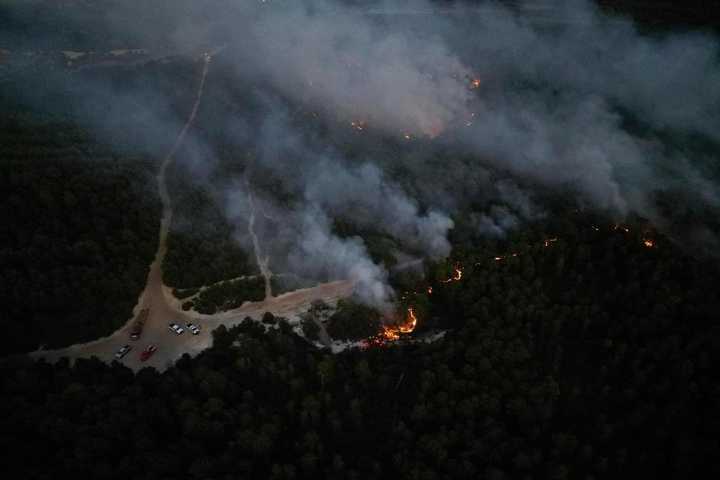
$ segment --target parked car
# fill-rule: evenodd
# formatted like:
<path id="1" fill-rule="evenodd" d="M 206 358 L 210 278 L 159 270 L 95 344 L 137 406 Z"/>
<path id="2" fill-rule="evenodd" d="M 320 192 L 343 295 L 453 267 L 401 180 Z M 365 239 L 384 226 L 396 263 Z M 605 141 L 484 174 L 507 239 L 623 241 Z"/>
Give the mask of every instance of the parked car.
<path id="1" fill-rule="evenodd" d="M 192 323 L 187 323 L 186 326 L 189 331 L 194 335 L 198 335 L 200 332 L 200 328 L 194 324 Z"/>
<path id="2" fill-rule="evenodd" d="M 129 345 L 123 345 L 115 354 L 115 358 L 117 359 L 121 359 L 133 348 Z"/>
<path id="3" fill-rule="evenodd" d="M 178 335 L 182 334 L 184 331 L 184 329 L 178 325 L 174 323 L 170 323 L 169 325 L 169 329 L 173 332 Z"/>
<path id="4" fill-rule="evenodd" d="M 156 346 L 151 344 L 142 351 L 140 355 L 140 360 L 144 362 L 145 361 L 151 357 L 157 350 Z"/>

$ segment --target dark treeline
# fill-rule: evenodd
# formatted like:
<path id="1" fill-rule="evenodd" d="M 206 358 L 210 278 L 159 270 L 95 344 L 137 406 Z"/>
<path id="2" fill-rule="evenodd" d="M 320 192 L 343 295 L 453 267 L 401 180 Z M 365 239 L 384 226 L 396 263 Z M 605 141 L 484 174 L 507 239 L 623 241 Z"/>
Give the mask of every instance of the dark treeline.
<path id="1" fill-rule="evenodd" d="M 51 365 L 20 360 L 1 366 L 0 447 L 8 459 L 2 467 L 23 470 L 26 478 L 81 476 L 93 478 L 409 478 L 418 479 L 463 478 L 688 478 L 719 473 L 718 412 L 720 333 L 715 321 L 718 307 L 717 271 L 705 262 L 692 259 L 663 238 L 652 237 L 656 244 L 649 249 L 641 242 L 651 234 L 632 226 L 630 233 L 569 215 L 517 233 L 503 242 L 476 241 L 457 234 L 454 260 L 464 265 L 463 281 L 437 285 L 423 310 L 419 329 L 450 328 L 442 340 L 429 344 L 404 344 L 332 355 L 302 342 L 282 320 L 266 333 L 262 325 L 251 321 L 231 329 L 216 329 L 214 346 L 194 359 L 184 358 L 162 375 L 148 368 L 135 375 L 121 365 L 89 360 Z M 444 279 L 449 266 L 437 265 L 431 274 Z M 517 251 L 518 255 L 497 262 L 492 257 Z M 550 234 L 559 238 L 549 247 L 542 242 Z"/>
<path id="2" fill-rule="evenodd" d="M 95 338 L 108 334 L 128 320 L 144 284 L 150 262 L 155 251 L 159 226 L 159 206 L 153 176 L 154 164 L 144 157 L 120 155 L 92 140 L 87 133 L 71 124 L 33 121 L 22 115 L 11 115 L 0 121 L 0 204 L 2 223 L 0 230 L 0 302 L 3 306 L 0 323 L 4 336 L 0 353 L 22 352 L 34 349 L 43 344 L 52 347 Z"/>
<path id="3" fill-rule="evenodd" d="M 170 189 L 173 205 L 173 219 L 168 238 L 168 251 L 163 263 L 163 272 L 164 282 L 168 285 L 180 288 L 195 288 L 212 284 L 245 275 L 259 275 L 259 270 L 253 258 L 244 248 L 239 240 L 249 235 L 247 229 L 232 225 L 228 220 L 222 198 L 216 198 L 210 192 L 211 185 L 206 187 L 194 185 L 191 173 L 179 162 L 171 168 Z"/>

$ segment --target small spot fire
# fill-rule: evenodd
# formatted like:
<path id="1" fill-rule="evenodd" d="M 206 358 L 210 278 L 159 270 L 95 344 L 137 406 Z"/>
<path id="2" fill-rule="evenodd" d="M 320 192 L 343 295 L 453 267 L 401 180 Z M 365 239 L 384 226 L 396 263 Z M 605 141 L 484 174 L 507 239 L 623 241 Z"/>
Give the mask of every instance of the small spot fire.
<path id="1" fill-rule="evenodd" d="M 407 307 L 406 314 L 401 322 L 392 324 L 384 325 L 381 332 L 374 336 L 367 339 L 364 343 L 365 348 L 376 346 L 382 346 L 401 339 L 403 335 L 410 334 L 416 329 L 418 322 L 418 317 L 415 306 L 412 305 Z M 451 276 L 444 280 L 439 281 L 444 284 L 461 281 L 463 274 L 462 264 L 456 263 L 453 268 L 453 272 Z M 410 292 L 406 292 L 400 297 L 404 302 L 409 298 L 420 294 L 417 290 Z M 430 285 L 425 288 L 426 295 L 432 295 L 434 286 Z"/>
<path id="2" fill-rule="evenodd" d="M 445 280 L 440 281 L 443 283 L 450 283 L 454 281 L 459 281 L 462 279 L 462 275 L 463 273 L 460 264 L 456 264 L 454 268 L 454 272 L 452 276 Z"/>
<path id="3" fill-rule="evenodd" d="M 619 224 L 615 224 L 613 227 L 613 230 L 617 231 L 619 230 L 629 234 L 630 230 L 627 226 Z"/>
<path id="4" fill-rule="evenodd" d="M 378 334 L 367 339 L 364 345 L 365 347 L 380 346 L 386 345 L 389 342 L 393 342 L 399 340 L 403 334 L 408 334 L 413 332 L 417 326 L 418 320 L 414 307 L 408 307 L 406 315 L 401 323 L 382 326 L 383 330 Z"/>

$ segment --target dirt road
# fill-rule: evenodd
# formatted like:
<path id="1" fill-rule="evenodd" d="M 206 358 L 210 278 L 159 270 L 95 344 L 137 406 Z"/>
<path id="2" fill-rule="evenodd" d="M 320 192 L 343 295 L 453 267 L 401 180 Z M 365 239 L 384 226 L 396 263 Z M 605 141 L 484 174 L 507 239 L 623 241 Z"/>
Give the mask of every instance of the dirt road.
<path id="1" fill-rule="evenodd" d="M 269 268 L 270 256 L 263 256 L 258 237 L 254 229 L 256 210 L 251 186 L 246 175 L 245 181 L 248 192 L 248 198 L 250 209 L 250 214 L 248 224 L 248 231 L 251 236 L 255 253 L 256 261 L 260 270 L 261 274 L 264 278 L 265 286 L 265 300 L 272 298 L 272 294 L 271 281 L 272 273 Z"/>
<path id="2" fill-rule="evenodd" d="M 167 169 L 184 140 L 194 121 L 202 99 L 205 83 L 213 53 L 205 53 L 202 74 L 191 113 L 168 154 L 161 163 L 157 178 L 163 209 L 157 254 L 151 266 L 146 285 L 133 312 L 133 318 L 110 336 L 56 350 L 39 350 L 29 354 L 35 358 L 43 358 L 53 363 L 64 356 L 71 359 L 96 357 L 107 362 L 114 360 L 115 353 L 124 345 L 131 345 L 133 349 L 120 361 L 135 371 L 149 365 L 161 371 L 165 370 L 185 353 L 195 355 L 212 345 L 211 330 L 221 325 L 230 327 L 241 322 L 247 317 L 258 319 L 267 311 L 295 322 L 299 314 L 307 310 L 313 300 L 321 299 L 332 306 L 338 299 L 351 295 L 353 287 L 350 281 L 331 282 L 273 297 L 270 288 L 269 278 L 271 273 L 267 267 L 268 258 L 261 262 L 259 245 L 252 229 L 254 220 L 254 205 L 249 227 L 254 239 L 256 251 L 262 272 L 266 279 L 266 299 L 260 302 L 246 302 L 237 309 L 212 315 L 205 315 L 194 312 L 182 312 L 178 302 L 172 295 L 171 289 L 163 284 L 161 267 L 167 248 L 167 237 L 172 218 L 172 205 L 165 178 Z M 132 341 L 129 336 L 135 318 L 144 307 L 150 309 L 140 340 Z M 193 322 L 201 328 L 201 334 L 194 336 L 188 331 L 180 335 L 171 332 L 168 327 L 171 321 L 185 327 L 187 322 Z M 151 343 L 158 347 L 157 352 L 145 362 L 140 361 L 140 352 Z"/>

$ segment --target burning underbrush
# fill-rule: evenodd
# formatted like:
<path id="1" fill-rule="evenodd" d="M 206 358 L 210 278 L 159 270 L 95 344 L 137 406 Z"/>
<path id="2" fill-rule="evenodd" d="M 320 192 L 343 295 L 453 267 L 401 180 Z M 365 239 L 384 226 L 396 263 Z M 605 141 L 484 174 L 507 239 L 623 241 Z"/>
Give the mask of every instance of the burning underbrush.
<path id="1" fill-rule="evenodd" d="M 442 294 L 442 290 L 446 285 L 462 282 L 468 275 L 472 275 L 472 271 L 466 274 L 462 263 L 458 261 L 448 261 L 439 267 L 442 273 L 436 273 L 433 280 L 427 281 L 416 281 L 414 289 L 405 291 L 401 296 L 398 308 L 394 313 L 385 316 L 379 326 L 378 332 L 366 338 L 362 344 L 364 348 L 386 346 L 410 337 L 422 321 L 423 316 L 429 309 L 430 298 L 435 295 Z M 634 238 L 644 247 L 649 249 L 656 248 L 655 232 L 645 229 L 640 236 Z M 536 244 L 541 250 L 550 249 L 557 246 L 560 238 L 554 236 L 545 238 Z M 486 261 L 491 262 L 501 262 L 507 259 L 521 256 L 520 252 L 512 251 L 501 255 L 489 256 Z M 626 225 L 614 224 L 608 230 L 625 234 L 631 234 L 631 228 Z M 590 225 L 593 231 L 601 231 L 596 225 Z M 479 266 L 483 262 L 479 262 L 474 265 Z"/>
<path id="2" fill-rule="evenodd" d="M 367 346 L 378 346 L 388 342 L 392 342 L 400 339 L 402 335 L 412 333 L 417 326 L 418 320 L 417 315 L 413 307 L 408 307 L 405 315 L 399 315 L 397 320 L 392 323 L 384 324 L 380 333 L 367 339 Z"/>
<path id="3" fill-rule="evenodd" d="M 414 332 L 418 326 L 421 316 L 421 312 L 427 311 L 427 304 L 433 292 L 433 284 L 420 284 L 417 289 L 405 292 L 400 299 L 400 305 L 395 313 L 386 316 L 379 332 L 365 340 L 364 345 L 367 348 L 387 345 L 407 337 Z M 459 263 L 454 263 L 448 276 L 438 281 L 441 285 L 461 281 L 463 277 L 463 266 Z"/>

